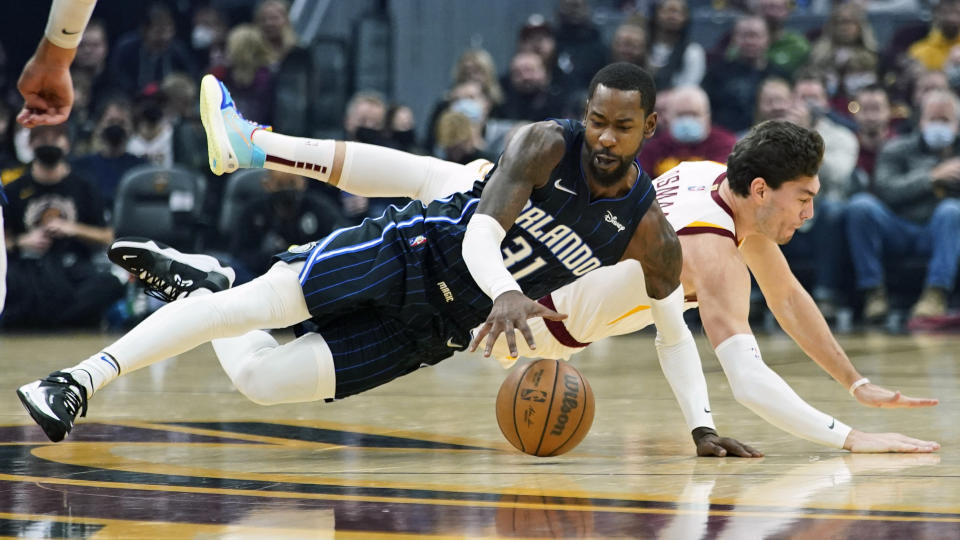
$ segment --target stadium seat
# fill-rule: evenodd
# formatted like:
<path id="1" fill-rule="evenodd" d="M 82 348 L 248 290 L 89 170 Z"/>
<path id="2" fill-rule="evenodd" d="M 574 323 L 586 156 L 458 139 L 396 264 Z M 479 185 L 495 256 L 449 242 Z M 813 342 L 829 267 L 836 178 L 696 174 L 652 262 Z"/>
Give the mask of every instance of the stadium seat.
<path id="1" fill-rule="evenodd" d="M 114 224 L 116 236 L 142 236 L 161 241 L 182 250 L 194 251 L 200 249 L 198 229 L 202 221 L 201 212 L 206 191 L 206 179 L 193 171 L 179 166 L 169 167 L 145 165 L 130 170 L 122 177 L 117 192 L 114 209 Z"/>
<path id="2" fill-rule="evenodd" d="M 218 227 L 221 238 L 230 238 L 245 207 L 250 201 L 265 193 L 262 185 L 262 181 L 267 171 L 263 169 L 248 169 L 233 173 L 227 180 Z"/>

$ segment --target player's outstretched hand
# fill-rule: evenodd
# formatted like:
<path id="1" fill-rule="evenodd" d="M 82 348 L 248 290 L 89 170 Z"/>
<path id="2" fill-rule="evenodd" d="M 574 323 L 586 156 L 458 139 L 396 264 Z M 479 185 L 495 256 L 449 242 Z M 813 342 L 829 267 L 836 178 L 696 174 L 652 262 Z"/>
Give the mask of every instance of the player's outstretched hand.
<path id="1" fill-rule="evenodd" d="M 495 300 L 488 317 L 477 333 L 470 345 L 470 351 L 476 351 L 483 338 L 487 338 L 483 355 L 489 357 L 496 341 L 501 333 L 505 335 L 510 352 L 513 357 L 518 356 L 515 331 L 519 330 L 526 340 L 531 349 L 536 350 L 536 345 L 532 332 L 527 323 L 528 318 L 540 317 L 552 320 L 562 320 L 568 317 L 548 308 L 529 298 L 519 291 L 508 291 L 498 296 Z"/>
<path id="2" fill-rule="evenodd" d="M 844 444 L 844 448 L 854 453 L 929 453 L 937 450 L 941 447 L 938 442 L 920 440 L 897 433 L 871 433 L 863 432 L 853 429 L 849 434 Z"/>
<path id="3" fill-rule="evenodd" d="M 874 384 L 869 383 L 857 388 L 854 393 L 855 398 L 862 404 L 868 406 L 884 408 L 910 408 L 935 406 L 939 403 L 938 399 L 932 398 L 915 398 L 902 395 L 899 391 L 892 391 Z"/>
<path id="4" fill-rule="evenodd" d="M 714 433 L 703 436 L 696 441 L 697 451 L 697 455 L 701 457 L 724 457 L 729 455 L 733 457 L 756 458 L 763 457 L 763 453 L 746 444 L 729 437 L 722 437 Z"/>
<path id="5" fill-rule="evenodd" d="M 68 118 L 74 101 L 73 87 L 69 69 L 75 51 L 61 48 L 51 44 L 44 39 L 36 53 L 26 64 L 18 81 L 17 87 L 26 102 L 16 119 L 21 125 L 30 128 L 40 125 L 53 125 L 62 123 Z"/>

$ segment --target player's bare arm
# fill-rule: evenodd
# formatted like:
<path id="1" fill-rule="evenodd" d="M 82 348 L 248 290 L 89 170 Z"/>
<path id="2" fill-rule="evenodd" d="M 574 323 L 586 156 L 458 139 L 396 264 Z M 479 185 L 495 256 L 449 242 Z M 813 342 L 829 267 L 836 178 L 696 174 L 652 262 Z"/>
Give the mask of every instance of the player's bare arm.
<path id="1" fill-rule="evenodd" d="M 856 384 L 864 378 L 852 364 L 844 351 L 831 332 L 828 325 L 812 298 L 795 277 L 779 247 L 769 239 L 759 236 L 750 236 L 744 242 L 741 248 L 742 255 L 753 273 L 770 308 L 783 329 L 793 338 L 802 350 L 845 388 L 853 390 L 854 397 L 863 404 L 876 407 L 921 407 L 937 405 L 938 400 L 929 398 L 912 398 L 873 384 Z"/>
<path id="2" fill-rule="evenodd" d="M 479 224 L 494 230 L 498 224 L 501 233 L 511 227 L 534 189 L 546 184 L 552 171 L 564 156 L 565 146 L 561 127 L 553 122 L 540 122 L 522 128 L 504 151 L 497 168 L 488 179 L 470 226 L 474 231 Z M 517 356 L 517 350 L 514 331 L 519 330 L 533 350 L 537 346 L 526 320 L 532 317 L 543 317 L 559 320 L 565 317 L 525 296 L 516 286 L 499 294 L 495 288 L 491 295 L 494 301 L 490 314 L 470 345 L 470 350 L 475 351 L 483 339 L 487 338 L 483 356 L 490 355 L 497 338 L 501 333 L 505 334 L 511 354 Z M 503 264 L 498 241 L 495 257 L 492 253 L 482 256 L 497 260 L 480 260 L 471 264 L 470 255 L 476 255 L 465 237 L 464 244 L 465 259 L 473 275 L 478 262 L 491 265 L 490 271 L 502 272 L 509 276 Z"/>
<path id="3" fill-rule="evenodd" d="M 624 259 L 631 258 L 639 261 L 643 269 L 647 294 L 653 299 L 660 299 L 664 298 L 679 287 L 683 260 L 680 242 L 674 230 L 655 201 L 642 218 L 624 254 Z"/>

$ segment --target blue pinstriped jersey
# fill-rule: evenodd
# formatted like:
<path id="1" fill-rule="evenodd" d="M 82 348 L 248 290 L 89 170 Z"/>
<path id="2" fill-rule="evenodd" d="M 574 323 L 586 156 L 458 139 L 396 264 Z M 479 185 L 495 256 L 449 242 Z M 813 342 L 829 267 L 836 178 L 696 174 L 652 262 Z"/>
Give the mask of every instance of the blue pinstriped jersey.
<path id="1" fill-rule="evenodd" d="M 567 149 L 561 161 L 552 172 L 548 183 L 534 191 L 512 227 L 508 230 L 502 245 L 504 262 L 527 296 L 536 299 L 601 266 L 614 264 L 620 260 L 638 224 L 656 196 L 650 179 L 637 163 L 638 177 L 628 194 L 614 199 L 592 199 L 581 164 L 584 130 L 582 122 L 558 121 L 562 128 Z M 443 202 L 435 201 L 426 208 L 427 221 L 424 225 L 431 231 L 431 249 L 437 250 L 439 259 L 431 270 L 438 272 L 434 277 L 442 285 L 444 298 L 457 300 L 449 308 L 464 301 L 485 318 L 492 303 L 473 282 L 460 256 L 464 226 L 474 211 L 486 182 L 478 182 L 470 192 L 455 195 Z"/>

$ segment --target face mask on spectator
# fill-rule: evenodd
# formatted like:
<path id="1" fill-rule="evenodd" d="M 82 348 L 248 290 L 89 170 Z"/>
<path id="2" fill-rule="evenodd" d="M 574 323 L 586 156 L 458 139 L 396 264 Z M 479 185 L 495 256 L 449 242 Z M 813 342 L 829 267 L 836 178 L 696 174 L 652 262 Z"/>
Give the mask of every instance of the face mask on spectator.
<path id="1" fill-rule="evenodd" d="M 355 132 L 355 139 L 357 142 L 361 142 L 369 144 L 379 145 L 383 146 L 386 141 L 382 131 L 376 129 L 365 127 L 358 127 Z"/>
<path id="2" fill-rule="evenodd" d="M 215 35 L 214 29 L 204 25 L 198 25 L 193 28 L 191 36 L 191 43 L 194 49 L 208 49 L 213 42 Z"/>
<path id="3" fill-rule="evenodd" d="M 861 89 L 869 85 L 877 83 L 876 74 L 867 72 L 868 73 L 850 73 L 844 77 L 844 83 L 845 89 L 848 95 L 852 95 Z"/>
<path id="4" fill-rule="evenodd" d="M 458 112 L 466 116 L 474 124 L 478 124 L 482 121 L 483 113 L 483 106 L 480 101 L 470 98 L 459 98 L 450 105 L 450 109 L 455 112 Z"/>
<path id="5" fill-rule="evenodd" d="M 412 146 L 416 143 L 415 136 L 415 131 L 411 129 L 412 130 L 392 131 L 392 138 L 396 143 L 402 147 L 407 147 Z"/>
<path id="6" fill-rule="evenodd" d="M 60 162 L 64 156 L 64 150 L 58 146 L 52 145 L 42 145 L 34 148 L 34 156 L 37 162 L 38 162 L 44 166 L 52 168 Z"/>
<path id="7" fill-rule="evenodd" d="M 102 137 L 105 142 L 112 147 L 118 146 L 126 140 L 127 136 L 126 128 L 119 124 L 113 124 L 104 128 L 102 132 Z"/>
<path id="8" fill-rule="evenodd" d="M 670 132 L 673 138 L 680 142 L 687 143 L 694 143 L 702 141 L 706 136 L 706 131 L 701 121 L 694 117 L 690 116 L 679 116 L 669 122 Z"/>
<path id="9" fill-rule="evenodd" d="M 956 134 L 949 123 L 938 121 L 930 121 L 924 125 L 921 132 L 923 139 L 927 146 L 934 150 L 939 150 L 951 145 L 954 141 Z"/>

